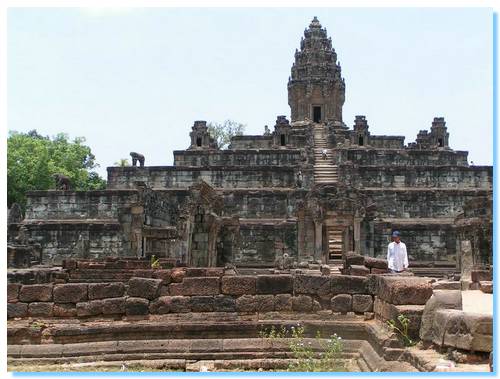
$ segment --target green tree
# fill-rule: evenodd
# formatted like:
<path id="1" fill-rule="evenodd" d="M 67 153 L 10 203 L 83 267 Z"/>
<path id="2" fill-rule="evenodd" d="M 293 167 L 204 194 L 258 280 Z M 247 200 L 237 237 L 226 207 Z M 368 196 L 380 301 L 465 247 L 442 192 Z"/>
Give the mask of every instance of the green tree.
<path id="1" fill-rule="evenodd" d="M 15 202 L 19 203 L 24 209 L 26 201 L 25 195 L 28 190 L 44 190 L 55 188 L 55 182 L 52 174 L 59 173 L 68 176 L 71 181 L 72 189 L 81 190 L 104 189 L 107 183 L 92 169 L 98 167 L 90 148 L 84 144 L 85 140 L 82 136 L 70 141 L 68 135 L 61 133 L 54 137 L 42 136 L 34 130 L 27 133 L 21 133 L 13 131 L 9 132 L 7 147 L 7 183 L 8 189 L 7 194 L 9 207 Z"/>
<path id="2" fill-rule="evenodd" d="M 209 132 L 212 138 L 214 138 L 217 143 L 218 147 L 222 149 L 226 149 L 229 145 L 231 140 L 231 137 L 243 134 L 246 125 L 237 122 L 232 120 L 226 120 L 222 123 L 210 122 L 207 125 Z"/>

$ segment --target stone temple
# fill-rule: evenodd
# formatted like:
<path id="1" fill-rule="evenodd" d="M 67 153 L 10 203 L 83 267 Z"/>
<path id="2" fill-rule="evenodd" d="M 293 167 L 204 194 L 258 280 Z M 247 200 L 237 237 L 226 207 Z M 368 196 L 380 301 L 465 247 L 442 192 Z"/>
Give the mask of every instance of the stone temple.
<path id="1" fill-rule="evenodd" d="M 195 121 L 189 134 L 190 145 L 186 150 L 174 151 L 174 166 L 108 167 L 108 188 L 103 191 L 34 191 L 29 194 L 25 219 L 10 229 L 22 228 L 27 236 L 40 245 L 39 263 L 58 264 L 68 258 L 101 258 L 112 256 L 161 257 L 186 266 L 204 266 L 271 267 L 285 254 L 297 263 L 316 261 L 333 264 L 349 251 L 372 257 L 385 256 L 392 229 L 399 229 L 408 248 L 411 266 L 455 267 L 460 264 L 461 240 L 470 240 L 475 264 L 491 264 L 491 249 L 492 166 L 469 166 L 466 151 L 455 151 L 449 145 L 449 133 L 443 116 L 429 121 L 430 129 L 418 131 L 415 142 L 405 143 L 405 136 L 371 135 L 366 116 L 356 116 L 352 125 L 346 125 L 342 116 L 346 85 L 331 39 L 316 17 L 305 31 L 295 54 L 287 87 L 291 118 L 277 116 L 273 131 L 260 135 L 234 136 L 228 149 L 220 150 L 209 134 L 205 121 Z M 460 227 L 470 222 L 476 227 Z M 327 150 L 326 159 L 322 157 L 323 148 Z"/>
<path id="2" fill-rule="evenodd" d="M 24 219 L 18 206 L 10 209 L 8 222 L 7 357 L 10 370 L 51 371 L 51 365 L 74 364 L 77 370 L 87 367 L 127 369 L 126 363 L 167 370 L 194 371 L 253 370 L 286 370 L 299 361 L 290 345 L 290 332 L 301 325 L 305 336 L 314 340 L 312 355 L 321 361 L 327 339 L 342 337 L 343 371 L 492 371 L 493 324 L 492 307 L 492 166 L 469 166 L 466 151 L 454 151 L 449 145 L 449 134 L 443 116 L 430 120 L 430 129 L 418 131 L 415 142 L 405 143 L 405 136 L 371 135 L 366 116 L 356 116 L 353 125 L 346 125 L 342 115 L 346 85 L 330 38 L 315 17 L 303 34 L 288 81 L 288 99 L 292 117 L 278 115 L 272 132 L 266 128 L 265 134 L 233 136 L 228 149 L 219 149 L 203 121 L 193 121 L 187 150 L 174 151 L 174 166 L 145 166 L 142 154 L 132 153 L 139 167 L 108 167 L 107 190 L 92 191 L 51 190 L 29 192 Z M 398 229 L 409 250 L 410 271 L 390 275 L 385 257 L 392 230 Z M 401 316 L 409 323 L 406 337 L 389 328 L 387 322 L 401 323 Z M 282 335 L 268 338 L 270 328 Z"/>

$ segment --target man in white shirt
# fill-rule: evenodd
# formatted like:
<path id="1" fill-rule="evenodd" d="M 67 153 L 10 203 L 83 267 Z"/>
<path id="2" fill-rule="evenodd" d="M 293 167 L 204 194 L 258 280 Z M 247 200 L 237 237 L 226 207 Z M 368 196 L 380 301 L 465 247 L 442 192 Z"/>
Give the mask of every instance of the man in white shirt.
<path id="1" fill-rule="evenodd" d="M 393 241 L 388 245 L 387 258 L 388 263 L 388 267 L 391 273 L 399 273 L 406 270 L 408 267 L 408 258 L 407 253 L 406 246 L 400 239 L 400 235 L 399 231 L 393 231 L 392 236 Z"/>

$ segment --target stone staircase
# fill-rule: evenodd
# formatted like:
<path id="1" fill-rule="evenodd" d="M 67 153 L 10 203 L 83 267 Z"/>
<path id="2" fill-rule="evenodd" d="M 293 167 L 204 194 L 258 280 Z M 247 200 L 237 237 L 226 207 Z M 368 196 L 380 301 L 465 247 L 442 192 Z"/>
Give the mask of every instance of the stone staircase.
<path id="1" fill-rule="evenodd" d="M 315 124 L 313 131 L 314 139 L 314 180 L 316 184 L 336 183 L 338 180 L 337 166 L 332 163 L 332 149 L 329 148 L 326 136 L 326 130 L 322 124 Z M 322 154 L 323 149 L 327 149 L 327 159 L 323 159 Z"/>
<path id="2" fill-rule="evenodd" d="M 342 261 L 343 239 L 343 231 L 330 226 L 328 229 L 328 243 L 329 261 Z"/>

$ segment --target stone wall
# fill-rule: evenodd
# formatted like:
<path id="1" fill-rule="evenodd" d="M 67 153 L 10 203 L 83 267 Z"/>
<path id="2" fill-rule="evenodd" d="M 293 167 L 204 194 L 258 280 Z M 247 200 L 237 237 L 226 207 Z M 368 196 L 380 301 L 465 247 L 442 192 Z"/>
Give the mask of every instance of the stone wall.
<path id="1" fill-rule="evenodd" d="M 269 149 L 273 147 L 273 135 L 266 136 L 258 135 L 243 135 L 241 136 L 234 136 L 231 138 L 231 142 L 228 149 L 235 149 L 233 150 L 242 149 L 242 150 L 249 149 Z"/>
<path id="2" fill-rule="evenodd" d="M 76 220 L 95 219 L 117 219 L 123 211 L 133 203 L 138 202 L 138 195 L 137 191 L 129 190 L 118 190 L 114 191 L 107 190 L 103 191 L 31 191 L 27 193 L 27 202 L 25 220 L 65 220 L 72 219 Z"/>
<path id="3" fill-rule="evenodd" d="M 289 312 L 314 312 L 322 310 L 329 310 L 340 313 L 354 312 L 359 313 L 372 312 L 373 298 L 367 278 L 352 276 L 334 276 L 328 277 L 305 275 L 286 275 L 228 276 L 223 274 L 222 269 L 201 269 L 197 272 L 192 270 L 174 269 L 172 270 L 142 270 L 141 277 L 132 277 L 127 282 L 93 283 L 83 283 L 23 285 L 15 283 L 8 284 L 8 317 L 77 317 L 134 315 L 198 312 L 235 312 L 247 314 L 276 311 Z"/>
<path id="4" fill-rule="evenodd" d="M 236 150 L 216 150 L 194 151 L 190 150 L 182 151 L 174 151 L 174 166 L 181 166 L 211 167 L 216 166 L 259 166 L 263 165 L 282 166 L 297 166 L 301 164 L 303 160 L 300 149 L 287 149 L 283 150 L 279 149 L 252 150 L 248 149 Z"/>
<path id="5" fill-rule="evenodd" d="M 360 188 L 365 187 L 376 187 L 387 188 L 391 187 L 400 188 L 410 187 L 437 188 L 449 188 L 466 189 L 470 188 L 487 189 L 491 188 L 492 182 L 492 168 L 480 166 L 469 167 L 437 166 L 439 167 L 419 166 L 403 166 L 399 167 L 389 166 L 354 166 L 350 164 L 343 164 L 339 166 L 339 178 L 348 185 Z"/>
<path id="6" fill-rule="evenodd" d="M 208 169 L 193 167 L 178 167 L 163 166 L 159 167 L 146 167 L 142 168 L 128 167 L 108 167 L 108 189 L 131 189 L 135 187 L 135 182 L 140 181 L 155 189 L 178 188 L 188 188 L 200 180 L 203 180 L 212 186 L 218 188 L 264 188 L 268 187 L 285 188 L 292 188 L 296 187 L 296 170 L 292 167 L 269 166 L 247 167 L 226 167 L 214 169 Z"/>
<path id="7" fill-rule="evenodd" d="M 393 136 L 373 135 L 369 135 L 369 146 L 374 148 L 395 149 L 401 149 L 404 147 L 404 143 L 405 137 L 403 136 Z"/>

